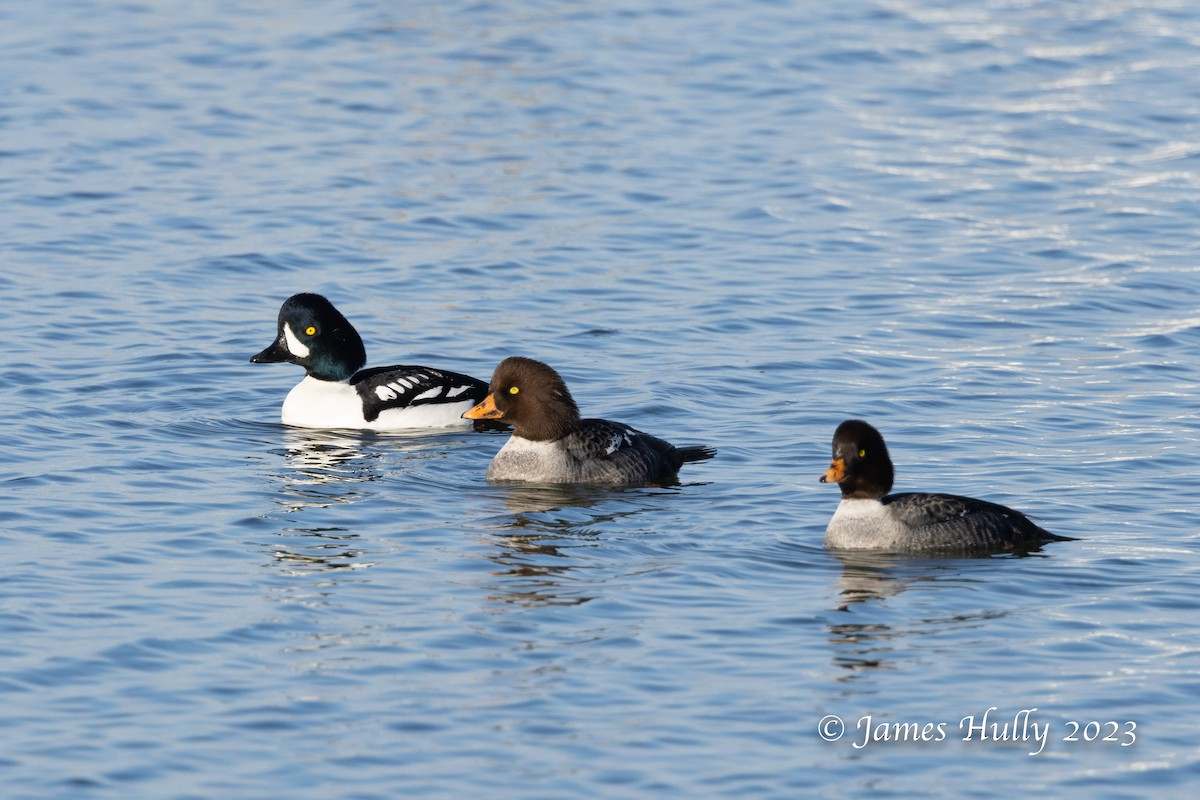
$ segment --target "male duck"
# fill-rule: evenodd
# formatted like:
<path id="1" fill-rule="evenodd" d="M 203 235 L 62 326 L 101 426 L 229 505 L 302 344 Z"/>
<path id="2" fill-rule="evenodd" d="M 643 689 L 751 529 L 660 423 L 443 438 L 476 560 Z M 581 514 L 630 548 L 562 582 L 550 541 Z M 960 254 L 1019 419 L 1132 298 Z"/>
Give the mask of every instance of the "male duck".
<path id="1" fill-rule="evenodd" d="M 340 428 L 386 430 L 439 427 L 461 424 L 461 414 L 487 395 L 486 383 L 462 374 L 420 366 L 392 366 L 361 370 L 366 361 L 365 347 L 357 331 L 323 295 L 302 292 L 287 299 L 279 310 L 277 339 L 265 349 L 249 359 L 254 363 L 290 362 L 304 366 L 308 375 L 290 391 L 283 404 L 281 415 L 283 424 L 311 428 Z"/>

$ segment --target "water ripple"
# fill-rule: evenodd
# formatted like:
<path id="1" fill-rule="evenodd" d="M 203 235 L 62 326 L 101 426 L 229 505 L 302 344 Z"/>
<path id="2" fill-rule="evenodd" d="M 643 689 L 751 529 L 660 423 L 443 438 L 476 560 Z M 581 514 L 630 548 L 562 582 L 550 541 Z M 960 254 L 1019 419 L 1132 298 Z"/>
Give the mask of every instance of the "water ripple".
<path id="1" fill-rule="evenodd" d="M 179 3 L 6 9 L 0 51 L 11 89 L 5 97 L 3 297 L 10 356 L 1 365 L 2 596 L 5 796 L 463 796 L 796 797 L 840 787 L 908 796 L 970 780 L 977 796 L 1005 793 L 1169 794 L 1193 779 L 1196 561 L 1196 366 L 1196 106 L 1190 93 L 1200 15 L 1176 3 L 958 5 L 905 0 L 869 5 L 759 3 L 326 5 L 282 8 Z M 326 292 L 364 333 L 371 364 L 432 363 L 484 377 L 507 354 L 538 356 L 562 370 L 585 414 L 619 419 L 680 444 L 713 443 L 721 453 L 664 490 L 487 486 L 482 474 L 505 436 L 459 430 L 393 435 L 287 430 L 277 414 L 300 369 L 246 363 L 273 337 L 279 301 L 297 290 Z M 1015 505 L 1076 540 L 1019 558 L 836 557 L 820 545 L 838 493 L 818 483 L 838 421 L 869 417 L 888 435 L 900 489 L 957 491 Z M 1037 758 L 1014 746 L 821 743 L 813 730 L 819 718 L 956 721 L 989 708 L 1039 708 L 1042 721 L 1135 719 L 1146 736 L 1130 749 L 1054 742 Z"/>

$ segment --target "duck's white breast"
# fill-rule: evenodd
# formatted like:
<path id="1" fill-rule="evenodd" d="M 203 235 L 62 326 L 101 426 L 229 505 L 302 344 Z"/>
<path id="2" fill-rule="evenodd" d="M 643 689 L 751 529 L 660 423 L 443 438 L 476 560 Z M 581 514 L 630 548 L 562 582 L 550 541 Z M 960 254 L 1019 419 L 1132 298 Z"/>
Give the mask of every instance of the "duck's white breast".
<path id="1" fill-rule="evenodd" d="M 502 481 L 510 480 L 553 483 L 571 482 L 576 480 L 576 466 L 559 441 L 535 441 L 512 435 L 490 463 L 486 475 L 487 480 Z"/>
<path id="2" fill-rule="evenodd" d="M 895 546 L 901 539 L 904 527 L 889 515 L 886 507 L 878 499 L 842 499 L 827 527 L 824 540 L 825 547 L 846 549 L 886 549 Z"/>

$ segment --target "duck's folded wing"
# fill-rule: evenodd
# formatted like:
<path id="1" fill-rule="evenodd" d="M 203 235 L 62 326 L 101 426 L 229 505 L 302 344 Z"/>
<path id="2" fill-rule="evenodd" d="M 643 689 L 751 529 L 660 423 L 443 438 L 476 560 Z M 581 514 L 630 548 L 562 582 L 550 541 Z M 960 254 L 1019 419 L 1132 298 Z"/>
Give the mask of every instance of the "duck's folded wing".
<path id="1" fill-rule="evenodd" d="M 1038 526 L 1021 513 L 1001 505 L 971 498 L 946 494 L 907 493 L 886 496 L 882 501 L 894 518 L 908 527 L 910 544 L 921 549 L 972 550 L 1000 550 L 1022 545 L 1030 545 L 1058 538 Z"/>
<path id="2" fill-rule="evenodd" d="M 620 423 L 601 419 L 584 419 L 577 430 L 563 439 L 565 450 L 587 474 L 588 479 L 602 478 L 612 482 L 634 483 L 655 481 L 679 468 L 681 461 L 675 448 L 669 443 Z"/>
<path id="3" fill-rule="evenodd" d="M 418 366 L 388 366 L 359 371 L 349 380 L 362 398 L 364 419 L 374 421 L 383 411 L 437 403 L 479 402 L 487 395 L 487 385 L 480 380 L 458 373 Z"/>

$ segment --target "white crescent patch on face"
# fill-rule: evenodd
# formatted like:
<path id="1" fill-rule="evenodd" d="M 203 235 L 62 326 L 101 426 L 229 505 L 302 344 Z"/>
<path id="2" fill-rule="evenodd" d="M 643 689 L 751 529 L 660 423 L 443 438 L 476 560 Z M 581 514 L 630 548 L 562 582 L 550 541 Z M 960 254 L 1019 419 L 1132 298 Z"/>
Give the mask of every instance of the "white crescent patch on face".
<path id="1" fill-rule="evenodd" d="M 290 327 L 290 323 L 284 323 L 283 329 L 285 342 L 289 352 L 300 358 L 304 358 L 308 356 L 310 352 L 309 348 L 299 341 Z"/>

